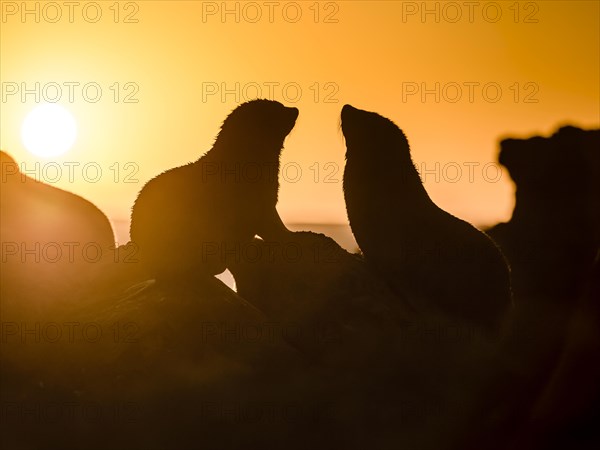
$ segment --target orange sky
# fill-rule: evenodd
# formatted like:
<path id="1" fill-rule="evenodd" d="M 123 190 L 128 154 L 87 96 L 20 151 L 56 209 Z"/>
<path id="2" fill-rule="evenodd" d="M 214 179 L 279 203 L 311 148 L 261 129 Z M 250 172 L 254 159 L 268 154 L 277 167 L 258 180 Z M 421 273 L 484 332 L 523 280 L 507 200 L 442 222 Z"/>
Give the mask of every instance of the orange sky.
<path id="1" fill-rule="evenodd" d="M 231 13 L 222 16 L 222 2 L 168 1 L 113 2 L 79 2 L 72 12 L 63 2 L 26 2 L 32 13 L 22 16 L 22 2 L 3 2 L 0 37 L 2 89 L 0 147 L 31 168 L 49 163 L 29 153 L 20 141 L 20 126 L 26 114 L 36 105 L 34 95 L 6 95 L 9 84 L 32 89 L 40 82 L 40 101 L 49 82 L 63 86 L 60 103 L 74 114 L 80 131 L 71 151 L 52 160 L 66 169 L 55 185 L 91 199 L 113 220 L 126 220 L 137 192 L 147 180 L 166 169 L 193 160 L 209 149 L 222 119 L 237 105 L 235 95 L 208 95 L 208 87 L 236 89 L 242 101 L 255 95 L 257 84 L 266 98 L 273 85 L 273 98 L 301 110 L 297 125 L 286 142 L 282 163 L 289 170 L 281 182 L 279 210 L 285 222 L 346 222 L 341 180 L 345 151 L 338 118 L 343 103 L 378 112 L 394 120 L 407 133 L 417 166 L 439 172 L 426 175 L 426 186 L 433 199 L 444 209 L 479 225 L 509 219 L 512 208 L 512 185 L 506 173 L 495 183 L 495 167 L 482 168 L 496 159 L 498 137 L 509 135 L 547 134 L 563 123 L 597 128 L 600 122 L 599 1 L 504 2 L 477 2 L 471 11 L 463 2 L 426 2 L 432 12 L 423 16 L 423 2 L 363 1 L 321 2 L 275 2 L 271 8 L 267 2 L 228 2 Z M 77 169 L 70 183 L 66 162 L 93 163 L 102 169 L 102 178 L 93 183 Z M 439 83 L 440 102 L 431 93 L 422 100 L 420 93 L 409 95 L 408 89 L 424 85 L 431 90 Z M 93 104 L 93 89 L 84 96 L 82 85 L 100 86 L 102 97 Z M 70 103 L 68 82 L 78 83 Z M 136 87 L 135 104 L 123 101 Z M 134 171 L 133 182 L 124 182 L 124 177 Z M 467 165 L 475 165 L 471 183 Z M 457 165 L 463 173 L 455 182 Z M 502 91 L 493 103 L 497 86 Z"/>

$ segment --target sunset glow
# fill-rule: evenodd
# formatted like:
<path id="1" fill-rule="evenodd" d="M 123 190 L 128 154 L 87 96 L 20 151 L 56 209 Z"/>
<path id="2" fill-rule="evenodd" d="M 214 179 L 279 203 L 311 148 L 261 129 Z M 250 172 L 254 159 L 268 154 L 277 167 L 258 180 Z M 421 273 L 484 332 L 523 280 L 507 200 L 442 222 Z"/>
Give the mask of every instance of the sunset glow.
<path id="1" fill-rule="evenodd" d="M 25 14 L 19 2 L 3 2 L 2 54 L 1 148 L 31 167 L 37 160 L 20 141 L 20 124 L 38 102 L 57 99 L 76 116 L 79 130 L 76 146 L 58 161 L 99 164 L 103 176 L 92 184 L 80 176 L 71 182 L 66 176 L 54 184 L 87 197 L 127 230 L 130 210 L 139 190 L 148 180 L 169 168 L 195 160 L 210 148 L 223 119 L 240 103 L 261 95 L 300 109 L 298 121 L 283 150 L 278 210 L 286 223 L 347 223 L 341 180 L 344 166 L 344 145 L 339 128 L 340 108 L 346 103 L 390 117 L 405 131 L 431 197 L 444 209 L 481 226 L 511 218 L 513 186 L 507 172 L 496 179 L 498 140 L 505 136 L 549 135 L 562 123 L 594 128 L 599 122 L 599 5 L 594 1 L 484 2 L 468 7 L 456 2 L 360 2 L 304 2 L 296 3 L 212 2 L 147 2 L 85 3 L 71 7 L 58 3 L 33 2 Z M 134 183 L 124 175 L 135 172 Z"/>

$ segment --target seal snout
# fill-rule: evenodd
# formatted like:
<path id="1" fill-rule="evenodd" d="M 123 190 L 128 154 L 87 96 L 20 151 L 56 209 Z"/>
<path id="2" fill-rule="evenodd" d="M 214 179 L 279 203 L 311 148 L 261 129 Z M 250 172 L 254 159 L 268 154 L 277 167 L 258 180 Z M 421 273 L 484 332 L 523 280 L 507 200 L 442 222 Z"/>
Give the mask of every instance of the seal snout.
<path id="1" fill-rule="evenodd" d="M 358 109 L 349 104 L 345 104 L 342 109 L 342 113 L 346 112 L 357 111 L 358 111 Z"/>
<path id="2" fill-rule="evenodd" d="M 299 112 L 298 108 L 294 107 L 286 107 L 288 115 L 291 119 L 295 121 L 297 118 L 299 114 Z"/>
<path id="3" fill-rule="evenodd" d="M 342 131 L 347 137 L 347 133 L 352 130 L 356 128 L 361 122 L 361 118 L 364 118 L 365 112 L 348 104 L 343 106 L 341 113 L 341 125 Z"/>
<path id="4" fill-rule="evenodd" d="M 348 104 L 347 104 L 342 107 L 341 115 L 342 121 L 348 120 L 355 116 L 360 110 Z"/>
<path id="5" fill-rule="evenodd" d="M 294 107 L 286 107 L 285 112 L 283 116 L 284 120 L 287 125 L 285 132 L 286 135 L 294 128 L 296 121 L 299 115 L 299 111 L 298 108 Z"/>

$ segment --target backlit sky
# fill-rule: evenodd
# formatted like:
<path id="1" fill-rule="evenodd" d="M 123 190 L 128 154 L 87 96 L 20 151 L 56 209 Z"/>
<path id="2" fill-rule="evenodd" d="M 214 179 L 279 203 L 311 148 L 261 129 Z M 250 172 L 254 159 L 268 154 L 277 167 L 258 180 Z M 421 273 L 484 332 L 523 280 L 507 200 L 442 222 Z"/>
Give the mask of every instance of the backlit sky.
<path id="1" fill-rule="evenodd" d="M 272 8 L 264 2 L 228 2 L 227 9 L 240 11 L 222 16 L 222 2 L 167 1 L 102 2 L 79 2 L 71 13 L 65 3 L 27 2 L 27 9 L 39 8 L 39 24 L 34 13 L 22 15 L 22 2 L 2 2 L 0 79 L 3 87 L 1 110 L 0 147 L 34 170 L 49 162 L 30 154 L 20 141 L 20 126 L 27 113 L 36 105 L 34 94 L 5 96 L 10 82 L 34 90 L 37 81 L 41 100 L 56 95 L 47 83 L 62 85 L 61 104 L 73 113 L 80 132 L 72 150 L 51 160 L 65 168 L 55 185 L 83 196 L 97 204 L 113 221 L 127 220 L 136 194 L 146 181 L 166 169 L 196 159 L 209 149 L 224 117 L 241 101 L 255 97 L 257 84 L 263 95 L 300 109 L 300 116 L 283 152 L 282 162 L 287 171 L 281 179 L 279 211 L 285 222 L 345 223 L 346 216 L 341 183 L 345 149 L 339 125 L 339 112 L 345 103 L 377 112 L 394 120 L 407 133 L 417 167 L 427 167 L 426 188 L 439 207 L 481 226 L 510 218 L 513 188 L 507 173 L 494 183 L 499 137 L 550 133 L 561 123 L 597 128 L 600 121 L 599 6 L 598 1 L 478 2 L 471 11 L 463 2 L 426 2 L 433 12 L 422 16 L 423 2 L 365 1 L 317 2 L 275 2 Z M 93 163 L 103 171 L 96 183 L 76 168 L 71 182 L 65 162 Z M 439 103 L 433 94 L 411 94 L 409 89 L 434 89 L 439 82 Z M 102 97 L 94 104 L 95 86 L 100 86 Z M 71 103 L 67 85 L 77 83 Z M 221 97 L 222 86 L 234 92 Z M 128 94 L 138 103 L 124 102 Z M 129 184 L 123 179 L 134 171 Z M 85 97 L 81 86 L 89 86 Z M 473 167 L 472 181 L 467 166 Z M 220 89 L 212 96 L 208 89 Z"/>

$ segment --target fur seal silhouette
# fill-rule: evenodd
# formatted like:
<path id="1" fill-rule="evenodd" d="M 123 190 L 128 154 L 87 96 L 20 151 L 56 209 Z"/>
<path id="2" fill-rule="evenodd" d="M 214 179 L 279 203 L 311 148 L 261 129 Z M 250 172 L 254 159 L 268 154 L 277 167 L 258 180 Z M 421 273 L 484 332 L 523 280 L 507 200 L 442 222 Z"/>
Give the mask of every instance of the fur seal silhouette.
<path id="1" fill-rule="evenodd" d="M 429 198 L 411 158 L 409 144 L 404 134 L 392 121 L 377 114 L 345 105 L 341 114 L 341 125 L 347 148 L 343 187 L 350 226 L 367 262 L 387 281 L 394 292 L 404 295 L 416 310 L 460 318 L 495 329 L 503 320 L 512 300 L 508 267 L 502 254 L 491 239 L 468 223 L 442 210 Z"/>
<path id="2" fill-rule="evenodd" d="M 5 152 L 0 151 L 1 180 L 0 191 L 0 235 L 2 260 L 0 271 L 1 308 L 3 317 L 17 318 L 16 314 L 26 315 L 32 313 L 44 315 L 48 309 L 86 298 L 100 266 L 99 262 L 105 255 L 110 261 L 114 255 L 114 237 L 111 225 L 105 214 L 91 202 L 79 196 L 28 176 L 20 170 L 14 159 Z"/>
<path id="3" fill-rule="evenodd" d="M 114 236 L 110 222 L 103 212 L 89 201 L 77 195 L 37 180 L 22 173 L 13 158 L 3 151 L 0 151 L 1 179 L 1 196 L 0 209 L 2 213 L 2 234 L 18 238 L 20 242 L 54 242 L 61 243 L 73 241 L 83 245 L 90 242 L 100 246 L 104 250 L 114 246 Z"/>
<path id="4" fill-rule="evenodd" d="M 277 212 L 279 159 L 285 138 L 295 125 L 299 109 L 286 107 L 279 102 L 260 99 L 241 104 L 226 118 L 211 150 L 195 162 L 168 170 L 150 181 L 142 188 L 133 206 L 130 229 L 132 242 L 139 248 L 140 261 L 154 278 L 179 278 L 192 279 L 200 272 L 210 275 L 219 274 L 227 268 L 227 261 L 240 245 L 251 240 L 256 235 L 276 236 L 281 230 L 286 230 Z"/>

